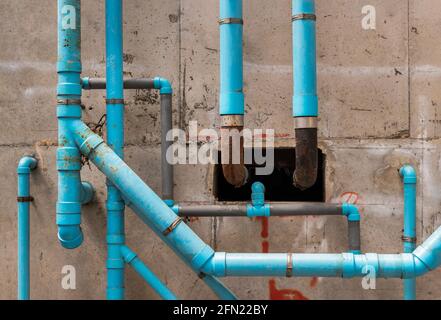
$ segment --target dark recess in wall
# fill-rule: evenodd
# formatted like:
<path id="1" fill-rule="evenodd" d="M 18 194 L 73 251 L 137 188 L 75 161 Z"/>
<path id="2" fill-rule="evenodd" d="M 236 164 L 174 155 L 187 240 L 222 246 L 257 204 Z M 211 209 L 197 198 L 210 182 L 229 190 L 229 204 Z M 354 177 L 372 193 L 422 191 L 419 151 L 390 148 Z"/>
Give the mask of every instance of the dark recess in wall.
<path id="1" fill-rule="evenodd" d="M 318 150 L 319 170 L 317 180 L 314 186 L 309 189 L 302 191 L 294 187 L 292 178 L 295 167 L 295 148 L 276 148 L 274 151 L 274 170 L 271 175 L 259 176 L 255 174 L 255 167 L 264 167 L 264 165 L 259 166 L 254 163 L 246 166 L 249 170 L 250 176 L 247 184 L 240 188 L 235 188 L 228 183 L 223 176 L 221 165 L 216 165 L 214 172 L 214 194 L 218 201 L 251 201 L 251 185 L 255 182 L 262 182 L 266 188 L 265 199 L 268 201 L 276 201 L 321 202 L 325 202 L 325 183 L 324 179 L 325 161 L 325 156 L 320 149 Z M 221 159 L 221 153 L 219 152 L 218 159 Z M 263 153 L 265 157 L 265 150 Z"/>

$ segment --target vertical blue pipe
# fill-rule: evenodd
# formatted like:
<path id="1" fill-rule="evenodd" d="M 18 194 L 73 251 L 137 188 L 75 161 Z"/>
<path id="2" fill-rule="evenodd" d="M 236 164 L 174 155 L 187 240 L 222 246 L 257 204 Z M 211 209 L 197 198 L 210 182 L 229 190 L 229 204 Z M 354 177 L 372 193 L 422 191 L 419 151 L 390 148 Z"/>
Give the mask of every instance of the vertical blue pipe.
<path id="1" fill-rule="evenodd" d="M 124 105 L 122 101 L 124 97 L 123 86 L 123 33 L 122 0 L 106 0 L 106 64 L 107 84 L 106 88 L 107 94 L 107 140 L 109 145 L 121 159 L 123 159 L 124 139 Z M 107 223 L 107 240 L 108 248 L 107 271 L 107 298 L 111 300 L 117 300 L 124 299 L 124 270 L 125 264 L 119 247 L 125 243 L 124 226 L 124 211 L 125 205 L 120 193 L 114 185 L 108 180 L 107 183 L 107 191 L 108 195 L 106 204 L 108 216 Z"/>
<path id="2" fill-rule="evenodd" d="M 30 203 L 31 200 L 30 195 L 30 174 L 37 166 L 37 161 L 35 158 L 27 156 L 22 158 L 19 163 L 17 168 L 18 180 L 18 194 L 17 192 L 18 200 L 17 204 L 18 210 L 18 300 L 29 300 L 30 296 L 30 261 L 29 257 L 30 253 Z"/>
<path id="3" fill-rule="evenodd" d="M 400 174 L 403 180 L 404 186 L 404 216 L 403 245 L 404 253 L 410 253 L 414 251 L 416 247 L 416 186 L 417 178 L 415 170 L 412 166 L 407 165 L 400 168 Z M 404 300 L 416 300 L 416 279 L 414 278 L 403 280 L 404 292 Z"/>
<path id="4" fill-rule="evenodd" d="M 57 94 L 58 104 L 57 110 L 58 124 L 58 147 L 57 154 L 58 188 L 57 215 L 56 219 L 58 227 L 58 237 L 63 247 L 70 249 L 78 247 L 83 242 L 83 235 L 80 227 L 81 219 L 81 191 L 82 187 L 80 174 L 81 166 L 81 155 L 68 129 L 70 122 L 81 118 L 81 82 L 80 75 L 82 70 L 81 61 L 81 11 L 80 0 L 58 0 L 58 60 L 57 64 L 58 78 Z"/>
<path id="5" fill-rule="evenodd" d="M 220 115 L 244 115 L 243 73 L 243 23 L 241 23 L 243 15 L 242 0 L 220 0 Z"/>
<path id="6" fill-rule="evenodd" d="M 306 14 L 305 18 L 293 19 L 292 25 L 293 39 L 293 69 L 294 76 L 293 117 L 318 117 L 318 108 L 316 66 L 316 23 L 315 19 L 311 19 L 311 15 L 315 15 L 315 0 L 293 0 L 292 5 L 292 13 L 293 17 Z"/>

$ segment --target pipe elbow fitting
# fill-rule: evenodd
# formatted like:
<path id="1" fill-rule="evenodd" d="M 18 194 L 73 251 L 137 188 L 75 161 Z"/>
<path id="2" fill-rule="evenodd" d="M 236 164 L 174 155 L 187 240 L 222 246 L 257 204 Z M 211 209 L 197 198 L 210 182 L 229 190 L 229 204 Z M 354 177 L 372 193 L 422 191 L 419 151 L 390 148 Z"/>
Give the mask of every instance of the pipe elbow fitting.
<path id="1" fill-rule="evenodd" d="M 77 248 L 82 244 L 84 239 L 82 231 L 80 226 L 59 226 L 58 237 L 60 243 L 64 248 L 69 249 L 73 249 Z"/>
<path id="2" fill-rule="evenodd" d="M 296 138 L 296 149 L 295 170 L 293 176 L 293 183 L 295 187 L 301 190 L 305 190 L 311 187 L 316 183 L 318 172 L 318 161 L 317 138 L 317 128 L 298 128 L 295 130 Z"/>
<path id="3" fill-rule="evenodd" d="M 154 85 L 155 89 L 159 89 L 160 90 L 160 94 L 169 94 L 171 95 L 173 93 L 172 86 L 170 81 L 164 78 L 159 77 L 155 77 L 157 78 L 154 78 Z"/>
<path id="4" fill-rule="evenodd" d="M 361 220 L 361 216 L 358 207 L 352 204 L 346 203 L 345 202 L 342 206 L 342 212 L 348 219 L 348 221 L 359 221 Z"/>
<path id="5" fill-rule="evenodd" d="M 84 206 L 85 205 L 89 203 L 92 202 L 93 199 L 95 195 L 95 190 L 92 184 L 86 181 L 83 181 L 82 183 L 81 194 L 81 202 Z"/>
<path id="6" fill-rule="evenodd" d="M 37 168 L 38 164 L 38 160 L 32 156 L 25 156 L 21 158 L 17 167 L 17 173 L 20 174 L 20 173 L 24 174 L 29 173 L 33 170 Z"/>
<path id="7" fill-rule="evenodd" d="M 402 167 L 401 167 L 399 171 L 399 173 L 403 181 L 403 183 L 408 184 L 415 184 L 417 181 L 417 177 L 415 169 L 411 166 L 410 165 L 406 165 Z"/>

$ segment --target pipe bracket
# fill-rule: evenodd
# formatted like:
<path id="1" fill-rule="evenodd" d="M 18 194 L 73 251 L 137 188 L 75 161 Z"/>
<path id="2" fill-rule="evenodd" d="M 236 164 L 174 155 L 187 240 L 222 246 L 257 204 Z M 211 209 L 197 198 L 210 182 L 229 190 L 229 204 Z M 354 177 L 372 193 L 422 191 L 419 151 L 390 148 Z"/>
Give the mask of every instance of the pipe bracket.
<path id="1" fill-rule="evenodd" d="M 163 235 L 166 236 L 168 236 L 183 220 L 181 217 L 178 217 L 170 226 L 163 231 Z"/>
<path id="2" fill-rule="evenodd" d="M 81 105 L 82 103 L 81 99 L 58 99 L 57 102 L 58 105 Z"/>
<path id="3" fill-rule="evenodd" d="M 299 20 L 309 20 L 316 21 L 316 15 L 314 14 L 305 13 L 301 13 L 292 16 L 292 22 Z"/>
<path id="4" fill-rule="evenodd" d="M 228 24 L 239 24 L 243 25 L 244 23 L 242 18 L 223 18 L 218 20 L 219 24 L 219 25 Z"/>
<path id="5" fill-rule="evenodd" d="M 32 202 L 34 201 L 34 197 L 30 196 L 26 196 L 22 197 L 18 196 L 20 197 L 17 197 L 17 202 L 22 202 L 20 203 L 27 202 Z"/>
<path id="6" fill-rule="evenodd" d="M 125 103 L 124 99 L 107 99 L 105 100 L 107 105 L 124 105 Z"/>
<path id="7" fill-rule="evenodd" d="M 417 243 L 415 242 L 417 242 L 417 238 L 416 237 L 402 236 L 401 238 L 403 242 Z"/>
<path id="8" fill-rule="evenodd" d="M 286 277 L 290 278 L 291 277 L 293 276 L 293 258 L 292 253 L 288 253 L 287 256 L 287 266 Z"/>

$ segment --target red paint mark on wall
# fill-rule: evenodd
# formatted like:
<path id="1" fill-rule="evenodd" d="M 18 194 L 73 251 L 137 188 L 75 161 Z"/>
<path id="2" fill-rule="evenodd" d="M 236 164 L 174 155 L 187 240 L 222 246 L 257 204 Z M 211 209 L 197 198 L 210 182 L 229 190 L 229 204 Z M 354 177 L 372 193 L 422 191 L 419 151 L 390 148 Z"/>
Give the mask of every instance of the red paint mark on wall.
<path id="1" fill-rule="evenodd" d="M 257 219 L 261 221 L 262 226 L 261 233 L 261 237 L 265 239 L 268 238 L 269 234 L 269 225 L 268 218 L 266 217 L 258 217 Z"/>
<path id="2" fill-rule="evenodd" d="M 312 279 L 311 277 L 310 283 L 310 287 L 312 288 L 316 287 L 319 281 L 319 278 L 317 277 L 313 277 Z"/>
<path id="3" fill-rule="evenodd" d="M 298 290 L 292 289 L 277 289 L 275 279 L 271 279 L 270 281 L 269 279 L 269 288 L 270 300 L 310 300 L 302 294 L 303 293 Z"/>
<path id="4" fill-rule="evenodd" d="M 345 192 L 341 194 L 339 198 L 339 202 L 342 203 L 357 204 L 360 198 L 358 193 L 354 192 Z"/>
<path id="5" fill-rule="evenodd" d="M 265 253 L 269 253 L 269 242 L 265 240 L 265 241 L 262 242 L 262 252 Z"/>

